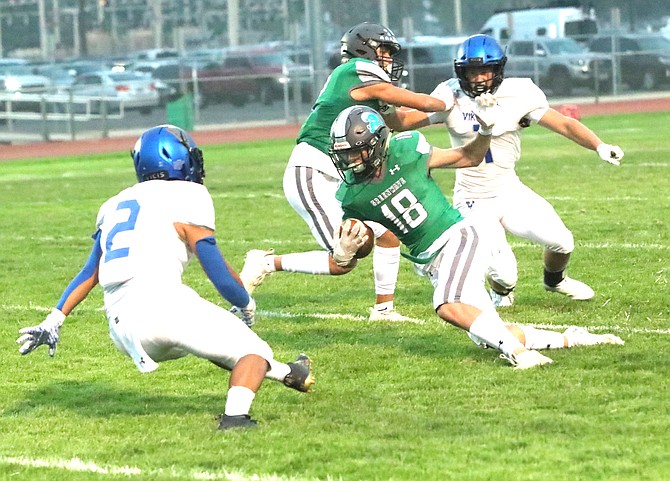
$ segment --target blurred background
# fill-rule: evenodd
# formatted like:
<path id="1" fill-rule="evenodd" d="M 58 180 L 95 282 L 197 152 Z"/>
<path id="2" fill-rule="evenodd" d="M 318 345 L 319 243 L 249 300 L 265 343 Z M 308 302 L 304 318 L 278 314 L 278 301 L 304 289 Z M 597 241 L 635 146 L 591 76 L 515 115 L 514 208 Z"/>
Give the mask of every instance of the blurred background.
<path id="1" fill-rule="evenodd" d="M 517 0 L 482 0 L 466 2 L 459 0 L 338 0 L 332 3 L 321 0 L 0 0 L 0 141 L 12 141 L 37 136 L 46 140 L 62 135 L 72 138 L 90 130 L 104 137 L 121 127 L 130 128 L 168 120 L 191 129 L 213 125 L 267 122 L 301 122 L 329 73 L 339 62 L 339 41 L 344 31 L 363 20 L 388 25 L 402 41 L 405 71 L 401 86 L 429 93 L 437 83 L 453 76 L 453 60 L 458 46 L 466 36 L 480 32 L 491 34 L 506 46 L 509 59 L 506 76 L 531 76 L 551 98 L 586 98 L 598 103 L 602 97 L 667 92 L 670 81 L 670 0 L 594 0 L 584 3 Z"/>

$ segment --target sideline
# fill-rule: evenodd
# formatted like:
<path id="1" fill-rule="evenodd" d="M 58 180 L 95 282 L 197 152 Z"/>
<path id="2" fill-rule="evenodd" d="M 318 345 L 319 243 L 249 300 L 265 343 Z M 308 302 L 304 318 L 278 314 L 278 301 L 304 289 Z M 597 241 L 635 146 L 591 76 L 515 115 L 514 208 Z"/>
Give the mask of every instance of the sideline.
<path id="1" fill-rule="evenodd" d="M 141 131 L 110 131 L 111 138 L 41 142 L 5 145 L 0 148 L 0 161 L 50 157 L 58 157 L 126 151 L 131 148 Z M 664 111 L 670 111 L 670 92 L 655 92 L 629 95 L 624 97 L 602 96 L 596 104 L 593 97 L 562 99 L 550 99 L 550 105 L 555 108 L 565 105 L 576 105 L 583 116 Z M 286 139 L 296 138 L 301 124 L 286 124 L 282 122 L 255 123 L 228 125 L 209 125 L 200 127 L 192 133 L 194 139 L 200 146 L 259 140 Z"/>

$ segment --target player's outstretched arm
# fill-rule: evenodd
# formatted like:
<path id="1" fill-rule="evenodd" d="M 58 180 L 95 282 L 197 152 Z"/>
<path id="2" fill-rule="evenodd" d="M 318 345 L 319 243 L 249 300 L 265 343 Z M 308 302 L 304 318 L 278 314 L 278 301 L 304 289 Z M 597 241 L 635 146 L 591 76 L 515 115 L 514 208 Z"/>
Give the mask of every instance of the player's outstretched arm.
<path id="1" fill-rule="evenodd" d="M 606 144 L 591 130 L 579 121 L 564 115 L 554 109 L 550 108 L 542 117 L 538 123 L 542 126 L 559 134 L 586 148 L 597 152 L 600 158 L 607 162 L 618 166 L 624 155 L 623 151 L 619 146 Z"/>
<path id="2" fill-rule="evenodd" d="M 98 266 L 102 253 L 100 245 L 100 231 L 93 236 L 95 241 L 88 259 L 86 263 L 74 279 L 68 284 L 56 306 L 39 325 L 23 328 L 19 331 L 20 335 L 16 342 L 20 344 L 19 351 L 22 355 L 28 354 L 42 345 L 47 345 L 49 355 L 54 357 L 59 337 L 59 331 L 67 315 L 71 313 L 74 308 L 85 299 L 98 282 Z"/>
<path id="3" fill-rule="evenodd" d="M 355 100 L 360 101 L 376 99 L 391 105 L 408 107 L 426 112 L 432 112 L 443 111 L 448 107 L 443 100 L 421 93 L 416 93 L 409 90 L 394 86 L 393 84 L 385 82 L 379 83 L 356 89 L 351 92 L 351 97 Z"/>
<path id="4" fill-rule="evenodd" d="M 225 260 L 216 242 L 213 230 L 188 224 L 177 223 L 175 227 L 181 238 L 186 240 L 192 252 L 196 254 L 205 273 L 222 297 L 232 304 L 231 312 L 237 315 L 250 327 L 255 323 L 255 303 L 244 288 L 238 274 Z"/>

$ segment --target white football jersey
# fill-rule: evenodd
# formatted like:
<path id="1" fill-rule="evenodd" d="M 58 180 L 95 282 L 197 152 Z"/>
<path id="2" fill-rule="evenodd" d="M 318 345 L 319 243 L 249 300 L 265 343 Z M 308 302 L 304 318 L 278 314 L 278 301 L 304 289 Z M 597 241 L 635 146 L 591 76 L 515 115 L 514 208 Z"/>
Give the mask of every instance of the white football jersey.
<path id="1" fill-rule="evenodd" d="M 477 167 L 456 169 L 456 177 L 454 194 L 473 199 L 494 197 L 498 189 L 519 181 L 515 171 L 515 164 L 520 158 L 520 132 L 522 128 L 519 123 L 523 117 L 532 122 L 538 122 L 550 107 L 545 95 L 529 78 L 508 78 L 503 80 L 495 94 L 500 110 L 493 131 L 490 148 L 481 164 Z M 431 123 L 446 123 L 453 148 L 463 146 L 474 138 L 479 127 L 473 111 L 475 101 L 464 93 L 460 87 L 458 79 L 453 78 L 438 85 L 431 95 L 441 98 L 455 98 L 453 110 L 431 114 Z"/>
<path id="2" fill-rule="evenodd" d="M 182 273 L 192 254 L 186 243 L 179 238 L 174 226 L 175 222 L 200 226 L 214 230 L 215 216 L 212 198 L 207 189 L 201 184 L 184 181 L 153 180 L 139 183 L 124 190 L 104 203 L 99 210 L 96 226 L 101 232 L 100 240 L 102 252 L 99 268 L 99 280 L 106 296 L 131 280 L 141 281 L 146 279 L 153 284 L 170 285 L 181 284 Z"/>

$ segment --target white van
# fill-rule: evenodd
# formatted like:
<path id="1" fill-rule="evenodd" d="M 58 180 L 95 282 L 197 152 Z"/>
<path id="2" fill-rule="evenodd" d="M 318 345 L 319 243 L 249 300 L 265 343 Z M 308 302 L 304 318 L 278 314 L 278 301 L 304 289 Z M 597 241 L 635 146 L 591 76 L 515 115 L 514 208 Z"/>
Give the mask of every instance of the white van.
<path id="1" fill-rule="evenodd" d="M 557 7 L 555 8 L 543 8 L 505 11 L 497 13 L 490 17 L 481 28 L 479 33 L 485 34 L 496 38 L 499 42 L 504 43 L 511 39 L 529 39 L 539 37 L 557 38 L 572 37 L 578 40 L 586 40 L 587 36 L 592 35 L 598 32 L 594 11 L 587 11 L 577 7 Z"/>

